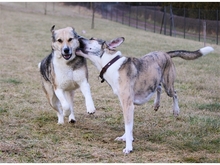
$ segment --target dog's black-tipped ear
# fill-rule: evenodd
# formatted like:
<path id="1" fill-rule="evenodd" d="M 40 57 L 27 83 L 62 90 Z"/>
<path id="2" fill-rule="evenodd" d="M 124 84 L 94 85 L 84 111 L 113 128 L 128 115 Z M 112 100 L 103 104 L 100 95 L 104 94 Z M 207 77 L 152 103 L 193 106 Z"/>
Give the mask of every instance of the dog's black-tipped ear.
<path id="1" fill-rule="evenodd" d="M 72 26 L 72 31 L 74 35 L 74 37 L 78 39 L 78 38 L 82 37 L 80 36 L 75 32 L 75 28 L 73 27 Z"/>
<path id="2" fill-rule="evenodd" d="M 107 44 L 109 49 L 114 49 L 119 46 L 124 42 L 125 38 L 124 37 L 120 37 L 112 40 Z"/>
<path id="3" fill-rule="evenodd" d="M 52 41 L 55 42 L 55 32 L 54 34 L 55 29 L 54 31 L 55 26 L 54 24 L 51 28 L 51 30 L 50 30 L 52 34 Z"/>
<path id="4" fill-rule="evenodd" d="M 54 31 L 55 25 L 52 26 L 50 31 L 53 33 Z"/>

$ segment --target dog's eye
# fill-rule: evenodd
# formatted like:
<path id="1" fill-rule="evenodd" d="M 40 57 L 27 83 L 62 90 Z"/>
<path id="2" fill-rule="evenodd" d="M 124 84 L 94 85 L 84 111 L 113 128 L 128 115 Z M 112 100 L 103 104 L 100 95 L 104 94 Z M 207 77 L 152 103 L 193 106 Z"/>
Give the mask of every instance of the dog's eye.
<path id="1" fill-rule="evenodd" d="M 68 42 L 71 42 L 73 38 L 69 38 Z"/>
<path id="2" fill-rule="evenodd" d="M 56 40 L 60 43 L 64 42 L 60 39 Z"/>

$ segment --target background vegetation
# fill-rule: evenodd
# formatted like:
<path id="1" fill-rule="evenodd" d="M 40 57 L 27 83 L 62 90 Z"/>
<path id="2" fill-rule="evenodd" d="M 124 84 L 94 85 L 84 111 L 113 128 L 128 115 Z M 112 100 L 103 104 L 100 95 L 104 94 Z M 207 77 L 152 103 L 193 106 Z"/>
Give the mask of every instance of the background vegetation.
<path id="1" fill-rule="evenodd" d="M 172 114 L 172 99 L 162 94 L 161 106 L 158 112 L 153 111 L 153 98 L 146 104 L 142 106 L 136 106 L 135 111 L 134 136 L 135 140 L 133 144 L 134 152 L 128 155 L 121 153 L 126 143 L 113 141 L 117 136 L 121 136 L 124 132 L 123 118 L 120 105 L 118 100 L 107 83 L 101 84 L 95 67 L 88 60 L 89 74 L 89 80 L 93 97 L 97 111 L 94 115 L 88 115 L 85 108 L 84 99 L 81 93 L 78 89 L 74 99 L 75 108 L 76 124 L 69 124 L 66 119 L 64 125 L 57 125 L 57 117 L 55 111 L 50 107 L 42 90 L 39 71 L 37 65 L 51 50 L 51 40 L 50 27 L 55 24 L 57 29 L 72 25 L 79 34 L 88 38 L 95 37 L 109 40 L 121 36 L 125 37 L 125 43 L 119 48 L 125 56 L 134 56 L 139 57 L 151 51 L 159 50 L 166 51 L 179 49 L 196 50 L 203 47 L 203 43 L 156 34 L 137 29 L 99 18 L 97 18 L 95 29 L 91 29 L 91 15 L 86 8 L 68 7 L 61 4 L 54 7 L 48 4 L 48 13 L 44 16 L 44 5 L 40 3 L 32 3 L 26 8 L 24 3 L 0 3 L 0 163 L 50 163 L 113 162 L 121 163 L 126 162 L 136 163 L 153 162 L 204 162 L 208 163 L 215 162 L 220 162 L 219 156 L 220 152 L 220 99 L 219 94 L 220 88 L 219 55 L 220 47 L 216 45 L 210 45 L 215 49 L 213 53 L 194 61 L 185 61 L 181 59 L 174 59 L 177 72 L 177 78 L 175 86 L 178 93 L 181 112 L 179 118 L 174 118 Z"/>

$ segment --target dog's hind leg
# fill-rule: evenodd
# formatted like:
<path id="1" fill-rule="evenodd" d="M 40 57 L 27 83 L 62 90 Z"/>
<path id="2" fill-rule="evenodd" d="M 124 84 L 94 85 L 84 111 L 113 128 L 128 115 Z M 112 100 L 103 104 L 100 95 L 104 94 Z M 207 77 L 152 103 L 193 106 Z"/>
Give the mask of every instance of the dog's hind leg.
<path id="1" fill-rule="evenodd" d="M 178 97 L 174 88 L 175 72 L 174 68 L 172 65 L 169 71 L 169 68 L 168 71 L 164 76 L 164 78 L 163 85 L 168 96 L 173 98 L 173 112 L 174 116 L 178 116 L 180 111 L 178 103 Z"/>
<path id="2" fill-rule="evenodd" d="M 157 88 L 157 91 L 156 96 L 154 102 L 154 110 L 157 111 L 159 109 L 160 105 L 160 99 L 162 88 L 161 87 L 161 83 L 160 83 Z"/>
<path id="3" fill-rule="evenodd" d="M 176 93 L 176 91 L 174 91 L 173 102 L 173 112 L 174 116 L 178 116 L 180 111 L 178 103 L 178 97 Z"/>
<path id="4" fill-rule="evenodd" d="M 83 81 L 80 85 L 80 89 L 83 94 L 85 98 L 86 105 L 87 111 L 87 113 L 91 114 L 95 113 L 95 109 L 96 111 L 94 104 L 91 94 L 90 87 L 89 83 L 87 81 Z"/>
<path id="5" fill-rule="evenodd" d="M 74 91 L 66 91 L 65 94 L 68 104 L 69 102 L 70 108 L 68 111 L 63 111 L 64 115 L 65 116 L 69 116 L 69 123 L 75 123 L 74 108 L 73 100 L 74 96 Z"/>
<path id="6" fill-rule="evenodd" d="M 54 110 L 55 109 L 57 111 L 58 123 L 56 124 L 64 124 L 64 121 L 63 110 L 62 110 L 60 102 L 56 96 L 55 93 L 54 93 L 52 98 L 49 100 L 50 104 Z"/>
<path id="7" fill-rule="evenodd" d="M 175 90 L 173 88 L 172 90 L 168 89 L 165 88 L 165 90 L 168 96 L 173 98 L 173 114 L 174 116 L 178 116 L 180 111 L 178 103 L 178 97 Z"/>

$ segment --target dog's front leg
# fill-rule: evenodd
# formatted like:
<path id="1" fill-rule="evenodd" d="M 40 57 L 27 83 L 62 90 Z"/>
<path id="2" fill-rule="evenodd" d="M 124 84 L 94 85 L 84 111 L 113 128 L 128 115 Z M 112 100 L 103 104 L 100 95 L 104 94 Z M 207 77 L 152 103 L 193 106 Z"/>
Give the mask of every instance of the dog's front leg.
<path id="1" fill-rule="evenodd" d="M 134 114 L 134 106 L 133 101 L 130 96 L 131 95 L 125 95 L 121 98 L 120 96 L 120 100 L 123 110 L 124 121 L 125 127 L 125 134 L 123 136 L 119 137 L 118 137 L 114 140 L 125 141 L 126 141 L 126 146 L 124 150 L 123 148 L 123 152 L 126 154 L 131 153 L 133 149 L 132 145 L 133 139 L 133 130 Z M 124 98 L 127 96 L 129 98 Z"/>
<path id="2" fill-rule="evenodd" d="M 83 94 L 85 98 L 86 105 L 87 111 L 87 113 L 91 114 L 95 113 L 96 110 L 94 104 L 91 94 L 90 87 L 89 83 L 87 81 L 83 81 L 80 85 L 80 89 Z"/>
<path id="3" fill-rule="evenodd" d="M 55 90 L 55 93 L 61 104 L 62 110 L 65 111 L 69 111 L 69 107 L 70 108 L 68 103 L 65 97 L 64 92 L 62 89 L 58 88 Z M 64 122 L 64 116 L 63 112 L 59 112 L 61 111 L 57 112 L 58 120 L 58 124 L 63 124 Z"/>

